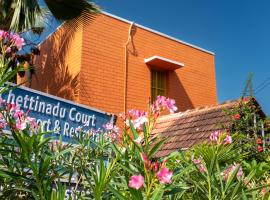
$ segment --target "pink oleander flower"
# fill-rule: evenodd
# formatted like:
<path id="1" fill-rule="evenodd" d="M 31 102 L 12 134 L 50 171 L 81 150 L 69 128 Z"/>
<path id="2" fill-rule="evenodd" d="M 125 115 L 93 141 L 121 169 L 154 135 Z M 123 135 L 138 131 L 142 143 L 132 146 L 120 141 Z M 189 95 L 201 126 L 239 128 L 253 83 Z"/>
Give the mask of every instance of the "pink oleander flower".
<path id="1" fill-rule="evenodd" d="M 130 177 L 129 183 L 129 187 L 137 190 L 141 188 L 143 186 L 144 182 L 144 177 L 141 175 L 134 175 Z"/>
<path id="2" fill-rule="evenodd" d="M 114 140 L 117 140 L 119 137 L 120 133 L 120 129 L 116 126 L 111 123 L 106 123 L 108 124 L 103 125 L 104 130 L 105 128 L 106 133 L 106 137 L 110 138 Z"/>
<path id="3" fill-rule="evenodd" d="M 237 173 L 237 177 L 239 178 L 243 175 L 243 171 L 241 166 L 240 166 Z M 239 164 L 235 164 L 235 163 L 229 168 L 231 173 L 232 172 L 235 170 L 238 165 L 239 167 Z"/>
<path id="4" fill-rule="evenodd" d="M 238 164 L 235 164 L 235 163 L 229 167 L 225 170 L 223 172 L 221 175 L 223 175 L 225 181 L 227 181 L 230 175 L 236 168 Z M 240 166 L 237 173 L 237 177 L 240 178 L 243 176 L 243 171 L 241 166 Z"/>
<path id="5" fill-rule="evenodd" d="M 135 129 L 142 129 L 142 125 L 149 122 L 148 118 L 148 114 L 147 112 L 133 109 L 132 109 L 128 111 L 128 119 L 125 118 L 125 123 L 128 128 L 130 124 L 130 120 L 133 125 Z"/>
<path id="6" fill-rule="evenodd" d="M 35 130 L 39 128 L 39 125 L 37 123 L 35 118 L 30 117 L 26 117 L 25 122 L 28 123 L 29 123 L 30 127 L 30 128 L 35 129 Z"/>
<path id="7" fill-rule="evenodd" d="M 137 109 L 132 109 L 128 111 L 128 116 L 131 118 L 137 118 L 143 116 L 147 116 L 147 113 L 145 111 L 135 110 Z"/>
<path id="8" fill-rule="evenodd" d="M 222 175 L 223 177 L 225 181 L 225 183 L 228 179 L 230 172 L 230 168 L 229 168 L 225 170 L 221 173 L 221 177 Z"/>
<path id="9" fill-rule="evenodd" d="M 1 98 L 0 99 L 0 106 L 7 104 L 6 103 L 6 101 Z"/>
<path id="10" fill-rule="evenodd" d="M 18 48 L 16 49 L 21 50 L 24 44 L 25 44 L 24 39 L 20 37 L 21 36 L 16 33 L 12 33 L 14 34 L 11 34 L 11 39 L 14 43 L 14 45 Z"/>
<path id="11" fill-rule="evenodd" d="M 92 137 L 93 135 L 93 131 L 94 130 L 90 129 L 89 130 L 88 129 L 86 133 L 88 137 Z"/>
<path id="12" fill-rule="evenodd" d="M 13 104 L 8 104 L 8 106 L 10 110 L 10 112 L 17 112 L 15 111 L 20 110 L 19 107 L 15 106 L 17 105 L 15 104 L 11 103 Z"/>
<path id="13" fill-rule="evenodd" d="M 5 50 L 5 53 L 10 53 L 11 52 L 11 48 L 9 47 L 8 46 Z"/>
<path id="14" fill-rule="evenodd" d="M 169 169 L 165 167 L 163 168 L 162 168 L 158 171 L 157 176 L 160 182 L 164 184 L 169 183 L 171 183 L 171 179 L 173 174 L 173 172 L 169 171 Z"/>
<path id="15" fill-rule="evenodd" d="M 0 30 L 0 40 L 5 40 L 8 35 L 9 35 L 7 31 Z"/>
<path id="16" fill-rule="evenodd" d="M 175 106 L 175 100 L 173 99 L 169 99 L 168 97 L 167 102 L 167 107 L 170 113 L 172 113 L 176 112 L 178 108 Z"/>
<path id="17" fill-rule="evenodd" d="M 147 116 L 141 116 L 139 117 L 133 121 L 133 125 L 135 129 L 142 129 L 142 125 L 145 123 L 149 123 L 147 122 L 149 121 Z"/>
<path id="18" fill-rule="evenodd" d="M 99 128 L 95 130 L 93 130 L 93 135 L 96 135 L 102 133 L 102 130 Z"/>
<path id="19" fill-rule="evenodd" d="M 107 132 L 112 132 L 118 134 L 120 131 L 120 129 L 116 126 L 111 123 L 108 123 L 104 125 L 103 126 Z"/>
<path id="20" fill-rule="evenodd" d="M 14 109 L 13 117 L 16 118 L 21 118 L 23 115 L 24 114 L 22 110 L 16 109 L 15 111 Z"/>
<path id="21" fill-rule="evenodd" d="M 198 159 L 194 159 L 192 160 L 195 165 L 196 163 L 196 165 L 201 163 L 201 159 L 200 158 Z"/>
<path id="22" fill-rule="evenodd" d="M 177 107 L 175 105 L 175 100 L 173 99 L 167 98 L 163 96 L 157 96 L 156 100 L 153 103 L 151 107 L 152 108 L 152 112 L 154 113 L 158 113 L 165 109 L 166 109 L 171 113 L 173 113 L 177 111 Z"/>
<path id="23" fill-rule="evenodd" d="M 119 119 L 120 118 L 125 121 L 126 120 L 126 116 L 125 113 L 120 113 L 119 115 Z"/>
<path id="24" fill-rule="evenodd" d="M 140 155 L 142 159 L 142 160 L 144 163 L 148 162 L 148 158 L 146 154 L 144 153 L 140 153 Z"/>
<path id="25" fill-rule="evenodd" d="M 20 121 L 22 120 L 18 119 L 16 121 L 16 128 L 20 130 L 24 130 L 25 129 L 27 125 L 25 121 Z"/>
<path id="26" fill-rule="evenodd" d="M 105 123 L 107 124 L 103 125 L 103 127 L 106 131 L 110 131 L 113 130 L 113 126 L 114 127 L 112 123 Z"/>
<path id="27" fill-rule="evenodd" d="M 76 133 L 77 132 L 81 132 L 82 130 L 82 128 L 83 127 L 79 126 L 75 128 Z"/>
<path id="28" fill-rule="evenodd" d="M 232 142 L 232 137 L 230 135 L 226 135 L 226 136 L 223 142 L 225 144 L 231 144 Z"/>
<path id="29" fill-rule="evenodd" d="M 242 177 L 243 173 L 243 172 L 241 165 L 237 173 L 237 177 L 240 177 L 238 178 Z"/>
<path id="30" fill-rule="evenodd" d="M 120 135 L 120 131 L 119 127 L 115 126 L 113 128 L 113 132 L 118 135 L 119 133 Z"/>
<path id="31" fill-rule="evenodd" d="M 159 165 L 158 161 L 154 162 L 156 163 L 152 163 L 152 168 L 155 172 L 158 171 Z"/>
<path id="32" fill-rule="evenodd" d="M 139 136 L 138 138 L 134 140 L 135 143 L 139 145 L 139 143 L 140 145 L 143 140 L 143 138 Z"/>
<path id="33" fill-rule="evenodd" d="M 214 142 L 218 142 L 219 138 L 221 134 L 221 132 L 219 131 L 214 131 L 216 132 L 212 132 L 210 136 L 210 140 Z"/>
<path id="34" fill-rule="evenodd" d="M 202 164 L 199 165 L 199 170 L 201 173 L 205 173 L 206 171 L 206 169 L 204 165 Z"/>

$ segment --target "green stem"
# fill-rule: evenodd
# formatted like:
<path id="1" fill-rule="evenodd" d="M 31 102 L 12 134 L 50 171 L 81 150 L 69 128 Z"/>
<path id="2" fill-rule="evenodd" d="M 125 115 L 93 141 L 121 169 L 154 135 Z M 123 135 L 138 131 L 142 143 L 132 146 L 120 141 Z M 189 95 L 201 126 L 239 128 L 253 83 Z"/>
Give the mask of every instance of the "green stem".
<path id="1" fill-rule="evenodd" d="M 42 188 L 42 183 L 40 183 L 39 177 L 35 167 L 33 167 L 31 160 L 31 158 L 30 160 L 28 156 L 28 161 L 30 165 L 36 180 L 36 183 L 38 190 L 41 200 L 46 200 L 43 193 Z M 35 162 L 36 160 L 36 155 L 35 157 Z"/>
<path id="2" fill-rule="evenodd" d="M 211 186 L 211 182 L 209 174 L 207 175 L 208 189 L 208 195 L 209 193 L 208 197 L 210 197 L 207 199 L 212 200 Z"/>
<path id="3" fill-rule="evenodd" d="M 146 195 L 146 199 L 149 200 L 150 198 L 151 193 L 151 189 L 154 183 L 154 181 L 151 181 L 150 184 L 148 184 Z M 151 180 L 151 179 L 150 178 L 150 180 Z"/>

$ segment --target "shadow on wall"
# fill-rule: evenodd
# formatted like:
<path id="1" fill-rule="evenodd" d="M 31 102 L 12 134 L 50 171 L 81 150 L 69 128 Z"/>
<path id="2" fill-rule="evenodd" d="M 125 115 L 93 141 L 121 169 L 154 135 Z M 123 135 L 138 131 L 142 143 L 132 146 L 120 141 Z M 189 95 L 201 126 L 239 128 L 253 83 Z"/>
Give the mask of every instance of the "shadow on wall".
<path id="1" fill-rule="evenodd" d="M 44 91 L 50 94 L 60 97 L 70 100 L 75 101 L 78 99 L 79 95 L 79 73 L 75 74 L 77 75 L 72 75 L 69 71 L 67 65 L 58 65 L 60 66 L 55 66 L 53 74 L 55 74 L 50 78 L 53 80 L 49 81 L 49 79 L 46 84 L 43 86 L 42 91 Z"/>
<path id="2" fill-rule="evenodd" d="M 169 74 L 169 82 L 168 87 L 169 85 L 168 92 L 168 97 L 176 100 L 176 105 L 178 108 L 178 112 L 184 111 L 195 108 L 190 98 L 180 79 L 177 75 L 175 71 L 170 71 Z"/>
<path id="3" fill-rule="evenodd" d="M 72 45 L 74 44 L 75 36 L 78 31 L 82 31 L 83 23 L 89 23 L 94 16 L 85 15 L 76 19 L 66 22 L 53 34 L 47 39 L 42 44 L 40 48 L 41 55 L 35 59 L 35 64 L 36 70 L 35 74 L 32 78 L 30 85 L 33 89 L 36 89 L 60 97 L 74 101 L 78 101 L 79 95 L 79 91 L 80 77 L 79 73 L 80 69 L 80 61 L 75 55 L 73 58 L 71 67 L 67 62 L 67 58 L 69 53 L 73 51 L 81 52 L 73 49 Z M 80 44 L 77 44 L 78 48 L 82 48 Z"/>

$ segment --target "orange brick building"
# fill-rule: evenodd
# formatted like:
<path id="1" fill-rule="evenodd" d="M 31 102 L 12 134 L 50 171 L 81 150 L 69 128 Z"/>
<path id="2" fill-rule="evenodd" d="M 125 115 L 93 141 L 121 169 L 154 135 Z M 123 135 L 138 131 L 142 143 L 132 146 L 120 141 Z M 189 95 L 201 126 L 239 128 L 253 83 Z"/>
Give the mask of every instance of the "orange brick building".
<path id="1" fill-rule="evenodd" d="M 93 18 L 90 22 L 82 24 L 68 23 L 64 23 L 40 45 L 41 54 L 35 61 L 36 69 L 36 73 L 31 82 L 30 87 L 42 91 L 58 96 L 73 100 L 86 105 L 100 109 L 107 112 L 117 114 L 131 108 L 146 109 L 148 97 L 160 94 L 176 99 L 176 104 L 180 111 L 203 106 L 213 105 L 217 104 L 214 54 L 208 51 L 151 29 L 104 12 Z"/>

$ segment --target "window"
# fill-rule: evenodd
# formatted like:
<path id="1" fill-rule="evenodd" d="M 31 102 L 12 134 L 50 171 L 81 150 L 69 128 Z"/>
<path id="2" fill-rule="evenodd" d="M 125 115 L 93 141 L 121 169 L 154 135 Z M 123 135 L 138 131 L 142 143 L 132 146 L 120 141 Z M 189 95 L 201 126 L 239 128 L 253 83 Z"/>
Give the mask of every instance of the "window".
<path id="1" fill-rule="evenodd" d="M 152 101 L 155 100 L 158 95 L 166 96 L 166 72 L 162 71 L 159 71 L 151 70 L 151 93 Z"/>

